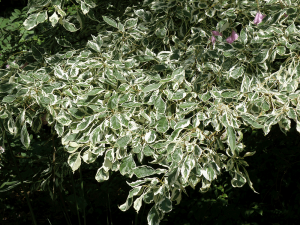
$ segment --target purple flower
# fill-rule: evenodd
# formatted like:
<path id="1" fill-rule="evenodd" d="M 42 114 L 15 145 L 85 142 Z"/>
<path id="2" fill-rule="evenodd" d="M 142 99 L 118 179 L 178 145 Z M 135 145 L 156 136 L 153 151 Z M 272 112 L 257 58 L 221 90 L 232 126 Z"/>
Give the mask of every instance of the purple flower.
<path id="1" fill-rule="evenodd" d="M 259 12 L 258 11 L 253 22 L 255 25 L 260 24 L 258 23 L 262 22 L 263 18 L 267 15 L 263 15 Z"/>
<path id="2" fill-rule="evenodd" d="M 7 66 L 5 67 L 9 69 L 11 67 L 9 65 L 5 65 Z"/>
<path id="3" fill-rule="evenodd" d="M 285 13 L 285 15 L 284 13 L 285 17 L 289 16 Z"/>
<path id="4" fill-rule="evenodd" d="M 212 31 L 212 34 L 215 36 L 222 36 L 222 33 L 220 33 L 217 31 Z"/>
<path id="5" fill-rule="evenodd" d="M 239 36 L 238 35 L 233 29 L 232 32 L 231 36 L 230 36 L 226 39 L 227 43 L 231 44 L 236 40 L 237 40 Z"/>
<path id="6" fill-rule="evenodd" d="M 215 43 L 216 39 L 213 35 L 211 39 L 211 40 L 213 44 Z"/>
<path id="7" fill-rule="evenodd" d="M 222 33 L 220 33 L 217 31 L 212 31 L 212 35 L 213 33 L 211 40 L 213 44 L 214 44 L 216 40 L 215 36 L 222 36 Z"/>

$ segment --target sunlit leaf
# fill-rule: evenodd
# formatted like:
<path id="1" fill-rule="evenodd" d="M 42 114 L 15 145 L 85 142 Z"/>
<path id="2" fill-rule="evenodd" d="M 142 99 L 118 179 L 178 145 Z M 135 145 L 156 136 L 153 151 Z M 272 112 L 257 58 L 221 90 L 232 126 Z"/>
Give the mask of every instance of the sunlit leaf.
<path id="1" fill-rule="evenodd" d="M 79 152 L 74 152 L 76 153 L 71 154 L 68 159 L 68 163 L 71 168 L 73 172 L 75 171 L 80 167 L 81 163 L 81 157 Z"/>

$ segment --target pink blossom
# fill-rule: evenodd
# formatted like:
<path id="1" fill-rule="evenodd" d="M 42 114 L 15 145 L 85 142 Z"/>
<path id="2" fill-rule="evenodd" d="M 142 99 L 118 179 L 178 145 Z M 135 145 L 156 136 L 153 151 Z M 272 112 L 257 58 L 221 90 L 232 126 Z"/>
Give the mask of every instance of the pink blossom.
<path id="1" fill-rule="evenodd" d="M 262 22 L 263 18 L 267 15 L 263 15 L 259 12 L 258 11 L 253 22 L 255 25 L 260 24 L 258 23 Z"/>
<path id="2" fill-rule="evenodd" d="M 217 31 L 212 31 L 212 34 L 215 36 L 222 36 L 222 33 L 220 33 Z"/>
<path id="3" fill-rule="evenodd" d="M 211 40 L 213 44 L 215 43 L 216 39 L 213 35 L 211 39 Z"/>
<path id="4" fill-rule="evenodd" d="M 233 29 L 232 32 L 231 36 L 230 36 L 226 39 L 227 43 L 231 44 L 232 43 L 236 40 L 237 40 L 239 36 L 238 35 Z"/>
<path id="5" fill-rule="evenodd" d="M 216 40 L 215 36 L 222 36 L 222 33 L 220 33 L 217 31 L 212 31 L 212 35 L 213 33 L 211 40 L 213 44 L 214 44 Z"/>
<path id="6" fill-rule="evenodd" d="M 285 13 L 285 15 L 284 13 L 285 17 L 289 16 Z"/>
<path id="7" fill-rule="evenodd" d="M 9 65 L 5 65 L 7 66 L 5 67 L 9 69 L 11 67 Z"/>

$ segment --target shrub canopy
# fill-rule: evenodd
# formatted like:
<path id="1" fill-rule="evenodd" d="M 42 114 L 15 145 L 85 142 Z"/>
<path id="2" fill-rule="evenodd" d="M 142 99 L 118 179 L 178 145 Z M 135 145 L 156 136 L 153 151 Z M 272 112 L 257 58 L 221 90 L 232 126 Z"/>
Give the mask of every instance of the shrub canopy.
<path id="1" fill-rule="evenodd" d="M 201 0 L 147 0 L 132 5 L 121 14 L 107 2 L 91 0 L 64 1 L 60 0 L 31 0 L 28 4 L 28 16 L 23 24 L 26 29 L 50 34 L 39 43 L 32 45 L 29 51 L 20 55 L 14 62 L 8 59 L 7 68 L 0 70 L 0 117 L 3 147 L 7 132 L 20 138 L 25 148 L 30 146 L 29 132 L 39 132 L 43 124 L 51 127 L 52 133 L 59 137 L 65 151 L 69 153 L 68 164 L 74 172 L 84 163 L 91 164 L 100 157 L 105 160 L 94 176 L 98 182 L 107 181 L 111 172 L 119 172 L 123 175 L 137 180 L 128 183 L 132 188 L 125 203 L 119 207 L 123 212 L 133 206 L 138 213 L 143 202 L 154 205 L 148 215 L 148 224 L 159 224 L 165 213 L 172 211 L 172 204 L 179 204 L 186 187 L 200 188 L 200 192 L 206 192 L 223 171 L 228 171 L 232 178 L 231 183 L 233 187 L 242 187 L 246 182 L 255 191 L 248 175 L 246 157 L 251 156 L 256 152 L 244 152 L 243 129 L 262 129 L 267 136 L 273 125 L 278 124 L 285 136 L 291 127 L 291 120 L 295 121 L 299 132 L 298 109 L 300 68 L 299 59 L 299 37 L 298 0 L 279 1 L 275 0 L 254 1 L 240 0 L 215 1 Z M 72 6 L 76 11 L 67 11 Z"/>

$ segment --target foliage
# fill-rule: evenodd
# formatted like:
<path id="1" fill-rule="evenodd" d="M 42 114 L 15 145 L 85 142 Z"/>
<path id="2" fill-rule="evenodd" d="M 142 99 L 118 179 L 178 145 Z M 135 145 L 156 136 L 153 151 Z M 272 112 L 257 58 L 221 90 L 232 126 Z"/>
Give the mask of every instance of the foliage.
<path id="1" fill-rule="evenodd" d="M 240 189 L 232 188 L 230 184 L 230 178 L 225 172 L 213 183 L 209 191 L 204 194 L 187 186 L 188 196 L 184 195 L 180 204 L 174 206 L 173 210 L 165 216 L 161 224 L 240 224 L 296 224 L 299 213 L 299 181 L 295 179 L 298 175 L 300 158 L 298 133 L 293 125 L 287 136 L 282 136 L 279 126 L 275 125 L 266 137 L 261 130 L 252 130 L 244 131 L 244 139 L 247 151 L 258 151 L 255 155 L 248 159 L 250 166 L 248 171 L 256 189 L 260 194 L 256 194 L 248 187 Z M 143 225 L 147 224 L 146 215 L 152 205 L 144 205 L 137 216 L 132 208 L 125 213 L 116 208 L 125 201 L 130 187 L 126 184 L 126 178 L 116 172 L 112 174 L 112 178 L 105 182 L 97 183 L 94 178 L 94 171 L 98 166 L 94 164 L 83 164 L 81 168 L 84 182 L 87 217 L 87 224 L 114 224 L 136 224 Z M 49 194 L 40 190 L 29 194 L 33 204 L 33 209 L 36 213 L 38 224 L 49 224 L 47 217 L 53 225 L 66 224 L 63 212 L 68 214 L 73 224 L 78 224 L 70 174 L 64 177 L 63 188 L 61 192 L 63 200 L 59 197 L 53 202 Z M 2 224 L 29 224 L 30 218 L 26 204 L 23 199 L 21 190 L 18 186 L 5 193 L 0 191 L 0 213 L 5 219 Z M 22 154 L 29 154 L 18 139 L 13 142 L 20 153 L 18 157 L 22 171 L 26 171 L 31 159 L 23 157 L 21 159 Z M 15 174 L 15 171 L 8 171 L 12 168 L 9 164 L 5 164 L 0 171 L 0 177 L 9 174 Z M 76 190 L 80 190 L 80 180 L 77 172 L 74 176 Z M 77 191 L 77 197 L 80 212 L 82 212 L 82 199 Z M 47 169 L 47 165 L 42 165 L 43 160 L 34 167 Z M 41 138 L 33 137 L 32 142 L 40 142 Z M 66 212 L 61 208 L 64 203 L 66 207 Z M 23 176 L 26 181 L 32 178 Z M 5 185 L 1 190 L 9 186 Z M 44 213 L 38 213 L 42 209 Z M 135 223 L 137 217 L 138 223 Z M 35 145 L 40 149 L 39 145 Z"/>
<path id="2" fill-rule="evenodd" d="M 295 122 L 297 129 L 300 133 L 300 124 L 298 120 L 298 84 L 300 75 L 298 33 L 299 22 L 297 16 L 299 5 L 297 0 L 284 1 L 266 0 L 260 3 L 251 1 L 187 1 L 168 0 L 162 1 L 146 0 L 142 3 L 137 2 L 123 12 L 116 10 L 107 2 L 87 0 L 66 1 L 56 0 L 29 1 L 27 18 L 23 24 L 26 29 L 36 31 L 41 41 L 14 61 L 8 60 L 9 69 L 1 70 L 0 94 L 1 98 L 0 114 L 3 148 L 9 146 L 7 133 L 19 138 L 27 149 L 31 144 L 30 133 L 41 133 L 43 124 L 51 129 L 52 151 L 59 145 L 62 166 L 65 159 L 74 172 L 84 164 L 102 163 L 94 178 L 99 182 L 107 181 L 115 171 L 128 178 L 128 185 L 132 187 L 126 201 L 120 208 L 124 212 L 132 206 L 138 213 L 143 203 L 153 204 L 147 216 L 148 224 L 157 224 L 172 210 L 174 203 L 179 204 L 188 187 L 195 188 L 199 182 L 202 194 L 209 191 L 213 183 L 219 180 L 223 171 L 229 171 L 232 187 L 241 187 L 247 182 L 254 192 L 254 188 L 246 169 L 248 165 L 244 158 L 254 155 L 255 151 L 246 152 L 243 134 L 248 128 L 261 129 L 265 135 L 269 134 L 272 126 L 278 124 L 285 136 L 291 127 L 291 119 Z M 65 152 L 69 153 L 68 160 L 64 158 Z M 25 62 L 30 64 L 24 67 Z"/>
<path id="3" fill-rule="evenodd" d="M 1 51 L 0 60 L 0 64 L 2 68 L 7 59 L 15 60 L 15 55 L 19 53 L 19 54 L 24 50 L 28 50 L 30 46 L 28 46 L 28 42 L 30 38 L 34 32 L 32 31 L 27 31 L 22 25 L 23 22 L 27 17 L 26 13 L 27 11 L 25 7 L 23 10 L 15 9 L 12 14 L 9 18 L 0 17 L 0 27 L 1 31 L 0 42 L 0 53 Z"/>

